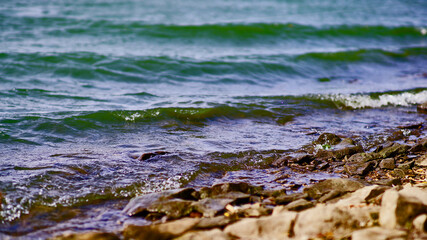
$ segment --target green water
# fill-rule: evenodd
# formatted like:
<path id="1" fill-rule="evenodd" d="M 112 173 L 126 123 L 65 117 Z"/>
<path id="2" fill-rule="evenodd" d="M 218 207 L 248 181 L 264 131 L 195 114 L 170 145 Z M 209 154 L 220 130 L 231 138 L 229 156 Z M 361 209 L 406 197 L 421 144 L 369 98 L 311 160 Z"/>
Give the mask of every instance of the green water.
<path id="1" fill-rule="evenodd" d="M 130 197 L 152 191 L 187 186 L 201 187 L 224 181 L 243 181 L 271 188 L 279 188 L 269 164 L 282 155 L 310 144 L 321 132 L 332 132 L 356 139 L 368 150 L 372 143 L 382 142 L 393 129 L 405 122 L 426 122 L 426 116 L 416 112 L 416 105 L 427 100 L 427 1 L 335 1 L 331 0 L 305 1 L 220 1 L 106 1 L 32 1 L 0 1 L 0 191 L 3 196 L 0 213 L 0 232 L 26 238 L 44 238 L 65 230 L 112 229 L 121 227 L 116 223 L 130 221 L 119 211 Z M 332 175 L 317 173 L 302 175 L 294 173 L 288 182 L 303 183 L 309 179 L 324 179 Z M 167 154 L 142 162 L 136 159 L 141 153 L 166 150 Z"/>

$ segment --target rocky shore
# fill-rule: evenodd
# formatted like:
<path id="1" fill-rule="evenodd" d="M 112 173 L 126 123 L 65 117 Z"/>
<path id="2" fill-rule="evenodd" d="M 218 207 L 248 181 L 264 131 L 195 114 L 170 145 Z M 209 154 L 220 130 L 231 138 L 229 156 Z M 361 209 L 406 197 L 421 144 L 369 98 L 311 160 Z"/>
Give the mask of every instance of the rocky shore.
<path id="1" fill-rule="evenodd" d="M 123 228 L 117 232 L 101 232 L 97 231 L 81 233 L 67 232 L 53 239 L 213 239 L 350 239 L 354 240 L 379 239 L 427 239 L 427 138 L 411 138 L 407 136 L 418 136 L 423 127 L 423 123 L 400 126 L 384 143 L 369 147 L 374 151 L 369 151 L 349 138 L 345 138 L 329 133 L 322 133 L 315 142 L 303 149 L 273 160 L 270 164 L 279 171 L 285 168 L 295 171 L 312 171 L 341 172 L 343 177 L 324 180 L 308 186 L 291 186 L 278 190 L 268 190 L 242 182 L 238 183 L 224 183 L 199 189 L 189 188 L 171 190 L 143 195 L 132 198 L 122 212 L 131 218 L 148 220 L 150 224 L 123 223 Z"/>

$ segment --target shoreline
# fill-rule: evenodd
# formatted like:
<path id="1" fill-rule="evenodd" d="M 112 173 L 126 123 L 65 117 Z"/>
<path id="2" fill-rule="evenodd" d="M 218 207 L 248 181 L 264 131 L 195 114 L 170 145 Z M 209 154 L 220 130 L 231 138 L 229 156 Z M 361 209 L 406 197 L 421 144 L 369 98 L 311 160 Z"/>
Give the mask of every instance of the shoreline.
<path id="1" fill-rule="evenodd" d="M 223 183 L 199 189 L 189 188 L 170 190 L 143 195 L 133 198 L 122 211 L 131 220 L 122 222 L 121 231 L 109 232 L 96 231 L 79 233 L 65 232 L 52 239 L 248 239 L 392 239 L 421 239 L 427 237 L 427 138 L 409 138 L 410 135 L 420 136 L 425 127 L 423 123 L 411 123 L 397 128 L 384 143 L 378 144 L 373 152 L 366 152 L 350 138 L 343 138 L 331 133 L 323 133 L 309 146 L 272 161 L 271 165 L 279 171 L 286 168 L 295 171 L 311 172 L 315 171 L 332 172 L 342 172 L 342 177 L 323 180 L 306 186 L 293 186 L 277 190 L 266 190 L 258 186 L 252 186 L 246 183 Z M 136 225 L 132 220 L 146 220 Z"/>

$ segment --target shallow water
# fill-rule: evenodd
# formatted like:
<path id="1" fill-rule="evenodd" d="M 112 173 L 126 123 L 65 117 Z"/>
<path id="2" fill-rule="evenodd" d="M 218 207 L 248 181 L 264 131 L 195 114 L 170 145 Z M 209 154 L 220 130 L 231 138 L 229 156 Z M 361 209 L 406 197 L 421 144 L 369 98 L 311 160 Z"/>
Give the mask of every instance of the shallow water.
<path id="1" fill-rule="evenodd" d="M 373 142 L 382 142 L 396 126 L 409 122 L 426 122 L 426 115 L 417 113 L 415 105 L 427 101 L 427 3 L 423 1 L 228 1 L 97 1 L 80 0 L 76 1 L 0 1 L 0 191 L 3 196 L 0 213 L 0 231 L 9 234 L 43 238 L 61 230 L 114 229 L 122 219 L 119 210 L 129 197 L 152 191 L 185 186 L 199 187 L 225 181 L 244 181 L 272 188 L 283 187 L 275 180 L 277 173 L 268 166 L 273 159 L 311 143 L 321 132 L 332 132 L 356 139 L 368 149 Z M 329 178 L 337 175 L 294 173 L 289 182 L 305 184 L 311 179 Z M 143 152 L 164 151 L 168 153 L 142 162 L 136 159 Z"/>

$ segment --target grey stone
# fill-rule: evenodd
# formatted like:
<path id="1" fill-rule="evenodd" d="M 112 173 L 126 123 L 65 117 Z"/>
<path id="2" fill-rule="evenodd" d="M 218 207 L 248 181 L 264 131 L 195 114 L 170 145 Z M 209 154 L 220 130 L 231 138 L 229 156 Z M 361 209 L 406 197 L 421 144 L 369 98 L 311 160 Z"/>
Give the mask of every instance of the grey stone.
<path id="1" fill-rule="evenodd" d="M 285 206 L 285 209 L 292 211 L 301 211 L 310 208 L 314 206 L 314 203 L 311 202 L 304 199 L 300 199 L 293 202 L 292 202 Z"/>
<path id="2" fill-rule="evenodd" d="M 206 198 L 194 203 L 193 204 L 194 209 L 199 212 L 203 214 L 203 216 L 208 217 L 213 217 L 219 212 L 224 210 L 226 205 L 230 204 L 235 200 L 233 199 L 216 199 Z"/>
<path id="3" fill-rule="evenodd" d="M 394 169 L 395 167 L 395 162 L 394 158 L 387 158 L 385 159 L 384 159 L 380 162 L 379 167 L 383 169 Z"/>
<path id="4" fill-rule="evenodd" d="M 361 183 L 353 180 L 341 178 L 331 178 L 333 179 L 328 179 L 313 185 L 304 189 L 304 193 L 307 193 L 309 197 L 313 198 L 314 199 L 318 199 L 323 196 L 323 195 L 332 191 L 337 191 L 341 193 L 352 192 L 365 186 Z"/>
<path id="5" fill-rule="evenodd" d="M 353 175 L 358 175 L 363 176 L 369 173 L 374 168 L 376 164 L 375 161 L 371 161 L 367 162 L 349 162 L 345 164 L 344 168 L 348 174 Z"/>

